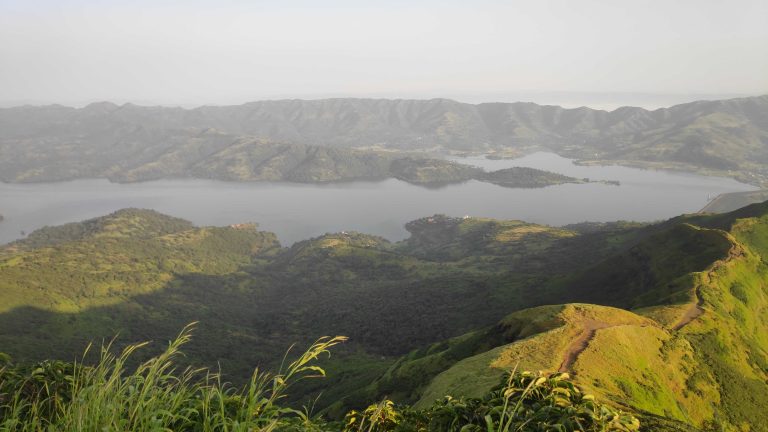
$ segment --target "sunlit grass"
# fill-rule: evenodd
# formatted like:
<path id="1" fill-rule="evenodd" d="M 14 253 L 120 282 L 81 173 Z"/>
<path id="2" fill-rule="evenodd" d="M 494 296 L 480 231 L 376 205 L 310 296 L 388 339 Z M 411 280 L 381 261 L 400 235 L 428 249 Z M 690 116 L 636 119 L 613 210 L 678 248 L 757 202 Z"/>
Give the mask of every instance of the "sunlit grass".
<path id="1" fill-rule="evenodd" d="M 1 372 L 0 391 L 0 431 L 39 431 L 43 430 L 74 431 L 270 431 L 282 426 L 299 424 L 310 421 L 305 413 L 280 405 L 290 385 L 302 379 L 325 376 L 325 371 L 313 363 L 321 356 L 329 354 L 330 348 L 344 341 L 345 337 L 321 338 L 295 360 L 287 364 L 274 374 L 256 370 L 247 384 L 239 388 L 222 381 L 221 375 L 208 370 L 189 367 L 179 369 L 178 363 L 182 355 L 181 348 L 191 340 L 191 331 L 194 326 L 190 324 L 161 354 L 139 364 L 134 370 L 128 367 L 137 352 L 146 347 L 146 343 L 130 345 L 118 354 L 113 353 L 111 343 L 101 347 L 98 362 L 92 366 L 77 362 L 70 370 L 60 363 L 45 363 L 25 376 L 4 368 Z"/>

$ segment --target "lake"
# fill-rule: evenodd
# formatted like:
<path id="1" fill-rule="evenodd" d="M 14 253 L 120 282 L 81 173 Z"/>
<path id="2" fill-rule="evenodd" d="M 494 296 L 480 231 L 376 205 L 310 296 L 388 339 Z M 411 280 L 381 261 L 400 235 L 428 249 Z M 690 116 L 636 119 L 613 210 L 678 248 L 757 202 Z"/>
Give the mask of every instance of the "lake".
<path id="1" fill-rule="evenodd" d="M 754 190 L 758 188 L 729 179 L 682 173 L 613 166 L 576 166 L 569 160 L 550 153 L 535 153 L 518 159 L 506 160 L 490 160 L 480 157 L 454 159 L 493 170 L 515 166 L 524 166 L 548 170 L 575 177 L 596 180 L 619 180 L 620 186 L 600 184 L 568 184 L 536 189 L 513 189 L 475 181 L 433 189 L 424 188 L 393 179 L 377 182 L 357 182 L 315 185 L 284 183 L 239 183 L 190 179 L 118 184 L 101 179 L 31 184 L 0 184 L 0 213 L 6 217 L 0 224 L 0 244 L 21 238 L 21 231 L 28 233 L 40 227 L 78 221 L 107 214 L 125 207 L 151 208 L 166 214 L 183 218 L 200 225 L 224 225 L 255 221 L 264 230 L 275 232 L 284 245 L 329 232 L 354 230 L 382 236 L 394 241 L 408 237 L 403 225 L 408 221 L 439 213 L 454 216 L 470 215 L 503 219 L 517 219 L 549 225 L 562 225 L 586 221 L 601 222 L 619 220 L 654 221 L 700 210 L 714 197 L 721 193 Z"/>

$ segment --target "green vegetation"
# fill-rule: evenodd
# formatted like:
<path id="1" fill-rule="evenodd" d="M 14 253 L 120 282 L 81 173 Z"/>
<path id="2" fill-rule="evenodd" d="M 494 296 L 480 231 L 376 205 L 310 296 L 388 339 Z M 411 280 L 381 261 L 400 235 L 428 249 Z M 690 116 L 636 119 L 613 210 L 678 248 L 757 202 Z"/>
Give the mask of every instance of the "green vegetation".
<path id="1" fill-rule="evenodd" d="M 425 159 L 404 158 L 393 160 L 390 170 L 394 177 L 414 184 L 433 185 L 440 185 L 463 182 L 474 178 L 478 176 L 482 173 L 482 169 L 458 163 L 440 159 Z"/>
<path id="2" fill-rule="evenodd" d="M 394 244 L 380 238 L 357 233 L 331 234 L 298 243 L 290 248 L 280 248 L 272 234 L 259 231 L 254 227 L 200 228 L 149 211 L 129 210 L 84 223 L 45 229 L 0 251 L 0 295 L 5 313 L 0 315 L 0 343 L 16 359 L 42 360 L 57 352 L 60 358 L 74 358 L 89 340 L 108 338 L 118 331 L 126 341 L 170 339 L 174 330 L 191 321 L 201 321 L 198 337 L 188 346 L 188 354 L 209 366 L 221 362 L 228 372 L 243 379 L 253 365 L 269 363 L 278 358 L 287 341 L 306 344 L 323 334 L 348 334 L 354 341 L 339 354 L 370 365 L 350 368 L 369 379 L 376 369 L 383 372 L 396 357 L 418 347 L 489 324 L 513 310 L 532 305 L 541 298 L 521 291 L 530 282 L 561 266 L 563 272 L 579 264 L 568 257 L 570 250 L 585 259 L 600 250 L 587 243 L 567 243 L 576 234 L 570 231 L 517 222 L 506 223 L 472 218 L 457 220 L 455 224 L 411 226 L 415 238 L 428 238 L 427 230 L 444 230 L 448 239 L 456 228 L 459 238 L 452 240 L 457 250 L 444 257 L 426 250 L 417 242 Z M 351 378 L 347 372 L 340 372 L 329 380 Z M 488 296 L 498 297 L 492 306 L 487 303 Z M 509 265 L 525 271 L 511 274 Z M 239 350 L 240 346 L 259 346 L 253 350 Z M 463 250 L 475 250 L 464 259 Z M 597 233 L 589 235 L 598 244 Z"/>
<path id="3" fill-rule="evenodd" d="M 52 374 L 71 375 L 70 365 L 88 343 L 121 335 L 112 347 L 119 351 L 139 341 L 167 341 L 188 322 L 200 321 L 195 338 L 184 347 L 186 356 L 173 359 L 180 368 L 221 367 L 223 380 L 239 390 L 248 385 L 254 367 L 276 369 L 287 344 L 307 345 L 327 334 L 346 334 L 351 339 L 315 365 L 329 371 L 325 380 L 299 380 L 286 395 L 283 406 L 311 405 L 326 418 L 341 421 L 352 408 L 375 416 L 392 411 L 401 426 L 412 412 L 427 413 L 446 395 L 477 413 L 487 409 L 496 428 L 500 423 L 498 405 L 488 406 L 496 387 L 510 369 L 543 370 L 547 379 L 569 373 L 576 387 L 660 430 L 764 431 L 768 421 L 762 408 L 768 404 L 768 203 L 750 206 L 728 214 L 683 216 L 658 224 L 585 224 L 555 228 L 521 222 L 434 215 L 407 224 L 412 237 L 397 243 L 357 232 L 329 234 L 284 248 L 252 224 L 222 228 L 200 227 L 150 211 L 131 209 L 77 224 L 46 228 L 0 250 L 0 347 L 23 365 L 37 363 Z M 133 352 L 126 366 L 130 371 L 163 353 L 155 343 Z M 45 362 L 53 357 L 69 363 Z"/>
<path id="4" fill-rule="evenodd" d="M 430 159 L 408 157 L 395 159 L 390 166 L 391 175 L 396 178 L 414 184 L 437 187 L 453 183 L 465 182 L 472 179 L 512 188 L 534 188 L 567 183 L 581 183 L 590 182 L 586 179 L 578 179 L 538 169 L 523 167 L 516 167 L 489 172 L 477 167 L 462 164 L 442 159 Z"/>
<path id="5" fill-rule="evenodd" d="M 729 215 L 710 217 L 695 216 L 677 219 L 658 226 L 646 228 L 648 237 L 628 250 L 633 259 L 618 254 L 590 271 L 578 272 L 570 284 L 555 283 L 578 291 L 587 276 L 608 276 L 593 283 L 585 293 L 598 289 L 608 279 L 611 288 L 622 287 L 626 306 L 642 307 L 637 313 L 589 305 L 572 305 L 530 309 L 512 315 L 484 332 L 477 332 L 453 339 L 439 351 L 413 354 L 397 365 L 430 384 L 418 393 L 423 395 L 417 406 L 421 406 L 441 394 L 478 395 L 490 388 L 505 369 L 518 364 L 527 369 L 564 370 L 573 372 L 579 385 L 603 399 L 639 412 L 660 430 L 688 430 L 684 424 L 710 430 L 764 430 L 768 423 L 763 408 L 768 402 L 766 348 L 766 270 L 758 255 L 766 252 L 766 204 L 759 204 Z M 445 358 L 454 354 L 462 341 L 472 341 L 473 346 L 485 344 L 495 348 L 465 351 L 466 356 L 445 369 Z M 531 331 L 520 337 L 505 327 L 510 322 L 526 323 Z M 726 227 L 729 233 L 708 227 Z M 432 370 L 421 364 L 440 365 Z M 641 289 L 650 294 L 634 296 Z"/>
<path id="6" fill-rule="evenodd" d="M 363 412 L 352 411 L 345 416 L 346 432 L 366 430 L 383 431 L 497 431 L 501 432 L 554 430 L 573 431 L 635 431 L 640 429 L 640 421 L 635 417 L 596 402 L 593 396 L 581 392 L 570 380 L 568 374 L 561 373 L 547 374 L 527 372 L 518 373 L 514 370 L 502 378 L 501 382 L 480 398 L 455 398 L 447 396 L 424 410 L 406 409 L 399 413 L 390 400 L 369 407 Z"/>
<path id="7" fill-rule="evenodd" d="M 192 272 L 211 274 L 223 274 L 232 272 L 251 261 L 253 257 L 268 253 L 279 247 L 275 235 L 257 231 L 255 226 L 244 225 L 226 228 L 195 228 L 188 222 L 151 211 L 130 209 L 117 212 L 107 217 L 35 231 L 26 240 L 12 244 L 0 252 L 0 289 L 3 301 L 0 305 L 0 312 L 6 312 L 21 306 L 34 306 L 57 312 L 76 312 L 92 307 L 119 303 L 137 294 L 151 292 L 162 288 L 178 274 Z"/>
<path id="8" fill-rule="evenodd" d="M 141 363 L 131 371 L 128 366 L 132 356 L 146 344 L 129 345 L 119 354 L 114 354 L 109 345 L 101 348 L 99 358 L 95 365 L 52 363 L 48 362 L 31 367 L 0 363 L 0 428 L 5 431 L 69 430 L 86 431 L 117 430 L 144 431 L 169 430 L 179 431 L 274 430 L 316 430 L 305 413 L 280 405 L 290 384 L 301 379 L 324 376 L 325 372 L 314 364 L 321 355 L 328 354 L 328 349 L 344 341 L 344 337 L 324 338 L 317 341 L 302 355 L 276 374 L 255 370 L 247 384 L 240 389 L 222 381 L 222 376 L 203 369 L 178 368 L 177 361 L 181 354 L 180 348 L 191 338 L 188 327 L 160 354 Z"/>
<path id="9" fill-rule="evenodd" d="M 482 174 L 479 178 L 480 180 L 507 187 L 513 187 L 534 188 L 567 183 L 577 183 L 590 182 L 586 179 L 578 179 L 559 174 L 527 167 L 513 167 Z"/>
<path id="10" fill-rule="evenodd" d="M 164 430 L 185 431 L 338 431 L 419 431 L 423 430 L 456 431 L 462 430 L 533 431 L 551 428 L 568 431 L 635 431 L 641 423 L 631 415 L 619 412 L 596 402 L 592 396 L 584 394 L 568 380 L 567 374 L 543 375 L 512 371 L 501 383 L 481 399 L 456 399 L 448 397 L 425 410 L 406 409 L 399 413 L 391 401 L 384 401 L 361 412 L 353 411 L 347 413 L 342 424 L 327 421 L 320 416 L 286 407 L 282 404 L 290 386 L 304 379 L 325 377 L 326 372 L 315 363 L 334 346 L 345 341 L 344 337 L 320 338 L 307 351 L 276 374 L 256 370 L 242 389 L 222 381 L 221 375 L 204 369 L 178 368 L 177 361 L 182 354 L 180 350 L 191 338 L 189 325 L 162 353 L 141 363 L 134 369 L 129 368 L 131 357 L 147 344 L 130 345 L 115 355 L 110 345 L 103 346 L 94 365 L 45 361 L 31 366 L 13 364 L 8 357 L 0 357 L 0 428 L 5 431 L 69 430 L 86 431 L 117 430 L 146 431 Z"/>

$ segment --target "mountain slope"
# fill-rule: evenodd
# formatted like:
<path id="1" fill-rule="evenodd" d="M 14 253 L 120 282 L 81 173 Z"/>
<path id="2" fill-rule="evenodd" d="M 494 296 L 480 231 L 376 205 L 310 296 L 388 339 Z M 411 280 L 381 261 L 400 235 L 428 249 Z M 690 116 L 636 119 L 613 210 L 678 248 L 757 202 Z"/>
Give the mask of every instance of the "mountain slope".
<path id="1" fill-rule="evenodd" d="M 532 256 L 512 256 L 505 261 L 503 248 L 493 260 L 474 259 L 452 263 L 408 253 L 385 239 L 358 233 L 329 234 L 281 249 L 274 236 L 244 224 L 225 228 L 195 227 L 185 221 L 142 210 L 124 210 L 102 218 L 36 231 L 28 239 L 0 248 L 0 347 L 19 360 L 43 359 L 52 354 L 68 359 L 78 355 L 88 341 L 108 338 L 118 331 L 124 343 L 146 340 L 162 341 L 173 336 L 181 325 L 200 320 L 198 335 L 189 349 L 190 358 L 208 365 L 222 363 L 237 381 L 246 378 L 254 365 L 281 358 L 284 349 L 293 342 L 307 343 L 324 334 L 347 334 L 353 339 L 344 351 L 353 359 L 344 366 L 368 376 L 377 374 L 395 357 L 417 347 L 491 323 L 512 309 L 528 306 L 537 298 L 521 293 L 527 281 L 553 269 L 540 263 L 517 275 L 508 275 L 506 265 L 526 262 L 555 249 L 562 230 L 522 223 L 514 225 L 537 231 L 542 237 L 529 239 Z M 493 220 L 471 222 L 474 226 L 493 225 Z M 515 239 L 487 240 L 498 246 Z M 492 297 L 498 298 L 490 309 L 486 301 Z M 253 346 L 259 349 L 238 350 L 238 346 Z"/>
<path id="2" fill-rule="evenodd" d="M 259 232 L 252 226 L 221 228 L 195 228 L 188 222 L 147 210 L 126 209 L 102 218 L 34 231 L 27 240 L 14 243 L 0 250 L 0 292 L 2 296 L 0 311 L 6 312 L 18 307 L 29 306 L 42 307 L 53 312 L 78 312 L 90 307 L 121 303 L 132 296 L 151 292 L 162 288 L 178 273 L 198 273 L 221 274 L 231 272 L 251 260 L 252 256 L 271 251 L 279 246 L 274 234 Z"/>
<path id="3" fill-rule="evenodd" d="M 728 215 L 688 218 L 704 225 L 728 227 L 728 232 L 699 227 L 694 231 L 681 232 L 679 228 L 689 224 L 675 225 L 663 235 L 694 245 L 689 236 L 718 236 L 729 245 L 724 255 L 707 257 L 708 251 L 693 248 L 687 252 L 709 262 L 704 268 L 693 268 L 683 282 L 672 272 L 658 276 L 658 281 L 675 282 L 684 295 L 674 296 L 654 295 L 652 303 L 657 305 L 631 311 L 587 304 L 570 304 L 529 309 L 514 313 L 487 330 L 473 333 L 435 346 L 425 353 L 414 353 L 397 363 L 377 383 L 379 392 L 396 377 L 419 376 L 421 384 L 408 398 L 420 398 L 419 405 L 427 405 L 446 394 L 475 396 L 492 387 L 503 373 L 513 368 L 571 372 L 579 384 L 590 392 L 630 410 L 670 419 L 703 428 L 718 427 L 728 430 L 767 430 L 768 418 L 763 408 L 768 402 L 768 309 L 767 269 L 762 258 L 768 251 L 768 209 L 764 203 Z M 631 267 L 658 268 L 652 261 L 625 261 L 611 258 L 591 270 L 614 268 L 614 276 L 609 277 L 614 289 L 633 286 L 637 278 L 636 270 L 623 270 Z M 655 255 L 672 262 L 663 242 Z M 435 377 L 425 381 L 424 375 Z"/>

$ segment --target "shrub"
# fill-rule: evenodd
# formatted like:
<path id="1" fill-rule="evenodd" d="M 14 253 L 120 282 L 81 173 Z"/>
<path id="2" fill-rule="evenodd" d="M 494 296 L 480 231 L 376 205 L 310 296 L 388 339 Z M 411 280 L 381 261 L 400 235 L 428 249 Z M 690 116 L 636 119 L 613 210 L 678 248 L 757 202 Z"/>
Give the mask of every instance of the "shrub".
<path id="1" fill-rule="evenodd" d="M 468 398 L 456 399 L 448 396 L 427 409 L 419 411 L 406 409 L 401 413 L 387 411 L 386 419 L 393 420 L 382 421 L 382 404 L 370 406 L 362 415 L 354 413 L 353 417 L 348 416 L 347 431 L 423 431 L 460 432 L 555 431 L 559 432 L 574 431 L 638 431 L 641 423 L 635 417 L 596 402 L 592 396 L 582 393 L 572 382 L 567 373 L 556 373 L 550 374 L 514 371 L 504 378 L 500 384 L 481 398 Z"/>
<path id="2" fill-rule="evenodd" d="M 81 431 L 188 431 L 192 432 L 237 431 L 279 431 L 412 432 L 605 431 L 638 431 L 639 425 L 637 418 L 597 403 L 592 396 L 583 394 L 564 372 L 551 374 L 511 371 L 501 383 L 481 398 L 444 398 L 423 411 L 407 407 L 399 410 L 393 402 L 386 400 L 361 411 L 350 411 L 342 423 L 329 423 L 282 404 L 290 385 L 302 379 L 325 376 L 325 371 L 313 363 L 322 355 L 329 354 L 330 348 L 344 341 L 345 337 L 322 337 L 297 359 L 274 375 L 256 370 L 248 383 L 240 389 L 223 382 L 220 375 L 204 369 L 177 368 L 180 348 L 190 340 L 192 325 L 185 328 L 163 353 L 146 361 L 129 371 L 128 365 L 133 355 L 148 344 L 130 345 L 119 354 L 112 353 L 111 344 L 101 347 L 99 361 L 94 366 L 47 361 L 30 366 L 15 365 L 7 356 L 0 355 L 0 430 L 17 432 L 52 430 Z"/>
<path id="3" fill-rule="evenodd" d="M 302 355 L 277 374 L 271 374 L 255 370 L 248 384 L 239 389 L 222 382 L 221 376 L 202 369 L 186 368 L 178 371 L 176 361 L 181 354 L 180 348 L 189 341 L 192 326 L 187 326 L 163 353 L 139 365 L 135 370 L 128 372 L 126 366 L 133 355 L 147 344 L 130 345 L 118 355 L 112 353 L 109 345 L 102 347 L 99 361 L 94 367 L 78 363 L 72 365 L 56 362 L 45 362 L 33 368 L 14 366 L 6 359 L 0 370 L 0 431 L 72 430 L 77 431 L 129 430 L 134 431 L 271 431 L 283 426 L 294 427 L 310 420 L 306 414 L 280 405 L 290 384 L 302 379 L 326 375 L 324 370 L 313 364 L 320 356 L 329 353 L 328 349 L 347 339 L 343 337 L 320 338 Z"/>

